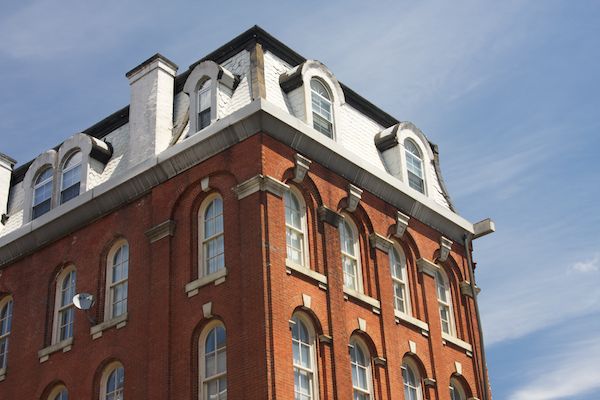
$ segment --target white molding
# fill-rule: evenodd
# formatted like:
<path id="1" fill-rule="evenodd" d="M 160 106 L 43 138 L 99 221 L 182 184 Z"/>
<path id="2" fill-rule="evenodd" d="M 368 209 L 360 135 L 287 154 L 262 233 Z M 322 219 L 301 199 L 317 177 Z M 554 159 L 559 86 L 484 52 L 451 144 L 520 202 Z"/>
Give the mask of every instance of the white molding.
<path id="1" fill-rule="evenodd" d="M 380 366 L 385 368 L 387 366 L 387 362 L 386 358 L 380 356 L 376 356 L 372 358 L 374 365 Z"/>
<path id="2" fill-rule="evenodd" d="M 427 323 L 397 310 L 394 310 L 394 314 L 396 319 L 396 322 L 399 323 L 403 321 L 420 329 L 423 331 L 429 332 L 429 327 Z"/>
<path id="3" fill-rule="evenodd" d="M 465 296 L 473 298 L 474 296 L 473 289 L 470 282 L 465 280 L 459 283 L 461 293 Z M 478 286 L 475 286 L 475 290 L 476 294 L 480 294 L 481 290 Z"/>
<path id="4" fill-rule="evenodd" d="M 438 260 L 441 262 L 445 262 L 447 259 L 450 253 L 453 242 L 449 239 L 443 236 L 441 236 L 440 241 L 440 245 L 439 249 L 440 253 Z"/>
<path id="5" fill-rule="evenodd" d="M 473 350 L 471 344 L 468 343 L 454 336 L 448 334 L 444 332 L 442 332 L 442 339 L 447 342 L 451 343 L 465 350 L 465 351 L 472 352 Z"/>
<path id="6" fill-rule="evenodd" d="M 416 355 L 417 353 L 417 345 L 414 341 L 410 340 L 408 341 L 409 345 L 409 352 L 412 354 Z"/>
<path id="7" fill-rule="evenodd" d="M 462 375 L 462 371 L 463 371 L 461 362 L 455 361 L 454 363 L 455 367 L 455 371 L 457 375 Z"/>
<path id="8" fill-rule="evenodd" d="M 294 155 L 295 160 L 295 164 L 294 175 L 293 181 L 297 183 L 301 183 L 304 179 L 311 165 L 312 161 L 298 153 Z"/>
<path id="9" fill-rule="evenodd" d="M 286 191 L 289 190 L 289 186 L 282 182 L 272 177 L 259 174 L 238 185 L 233 189 L 239 200 L 259 191 L 267 191 L 281 198 Z"/>
<path id="10" fill-rule="evenodd" d="M 208 302 L 202 305 L 203 314 L 204 318 L 210 318 L 213 316 L 212 311 L 212 302 Z"/>
<path id="11" fill-rule="evenodd" d="M 426 274 L 431 276 L 435 278 L 436 277 L 436 273 L 440 270 L 440 266 L 424 258 L 418 258 L 417 263 L 418 271 Z"/>
<path id="12" fill-rule="evenodd" d="M 343 290 L 344 294 L 357 300 L 373 307 L 373 312 L 380 313 L 381 307 L 380 301 L 376 299 L 346 287 L 344 287 Z"/>
<path id="13" fill-rule="evenodd" d="M 73 342 L 73 337 L 67 339 L 46 347 L 38 351 L 38 356 L 40 363 L 42 363 L 48 360 L 50 355 L 59 351 L 67 352 L 71 350 Z"/>
<path id="14" fill-rule="evenodd" d="M 286 259 L 286 269 L 288 269 L 288 275 L 293 271 L 308 277 L 322 284 L 327 285 L 327 278 L 326 276 L 306 267 L 300 265 L 292 262 Z"/>
<path id="15" fill-rule="evenodd" d="M 90 335 L 92 335 L 92 339 L 96 339 L 102 336 L 102 332 L 110 328 L 115 327 L 119 329 L 125 326 L 128 319 L 128 313 L 126 313 L 91 327 L 90 330 Z"/>
<path id="16" fill-rule="evenodd" d="M 346 210 L 349 212 L 354 212 L 358 206 L 360 201 L 363 190 L 356 186 L 352 184 L 348 184 L 347 191 L 347 203 Z"/>
<path id="17" fill-rule="evenodd" d="M 385 237 L 377 233 L 372 233 L 369 237 L 370 244 L 372 248 L 376 248 L 383 251 L 387 253 L 389 253 L 389 252 L 393 246 L 393 242 Z"/>
<path id="18" fill-rule="evenodd" d="M 151 228 L 144 233 L 149 240 L 151 244 L 163 238 L 174 235 L 175 228 L 176 224 L 174 220 L 167 220 Z"/>
<path id="19" fill-rule="evenodd" d="M 358 325 L 358 329 L 363 332 L 367 332 L 367 322 L 363 318 L 359 318 L 357 319 Z"/>
<path id="20" fill-rule="evenodd" d="M 396 218 L 395 231 L 394 235 L 399 238 L 402 238 L 409 224 L 410 216 L 407 215 L 399 211 L 397 211 Z"/>
<path id="21" fill-rule="evenodd" d="M 303 293 L 302 296 L 303 307 L 309 309 L 311 309 L 312 302 L 312 298 L 310 295 Z"/>
<path id="22" fill-rule="evenodd" d="M 433 378 L 425 377 L 423 380 L 424 385 L 427 387 L 436 387 L 437 385 L 437 383 L 435 379 Z"/>
<path id="23" fill-rule="evenodd" d="M 214 282 L 215 286 L 216 286 L 224 282 L 227 274 L 227 270 L 225 267 L 211 274 L 203 276 L 197 279 L 186 284 L 185 289 L 186 294 L 191 297 L 199 293 L 200 288 Z"/>
<path id="24" fill-rule="evenodd" d="M 202 178 L 200 182 L 201 189 L 203 192 L 207 192 L 211 190 L 209 176 L 205 176 L 207 177 Z"/>

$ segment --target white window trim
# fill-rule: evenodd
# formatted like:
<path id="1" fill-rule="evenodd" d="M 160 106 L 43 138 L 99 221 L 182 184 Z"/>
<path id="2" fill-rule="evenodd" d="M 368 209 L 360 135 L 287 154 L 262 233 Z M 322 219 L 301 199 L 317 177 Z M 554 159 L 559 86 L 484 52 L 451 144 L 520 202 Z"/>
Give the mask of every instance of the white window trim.
<path id="1" fill-rule="evenodd" d="M 394 294 L 393 292 L 394 300 L 394 309 L 400 313 L 405 315 L 412 316 L 412 307 L 410 295 L 410 289 L 408 275 L 408 270 L 407 259 L 403 250 L 395 243 L 390 250 L 389 254 L 390 266 L 390 270 L 393 284 Z M 396 299 L 395 286 L 396 284 L 400 285 L 404 287 L 404 296 L 405 310 L 399 310 L 396 306 Z M 391 262 L 394 250 L 400 259 L 398 260 L 402 265 L 401 271 L 402 277 L 400 278 L 394 276 L 395 269 Z"/>
<path id="2" fill-rule="evenodd" d="M 422 147 L 419 143 L 421 141 L 417 141 L 412 137 L 405 137 L 400 144 L 402 148 L 403 173 L 403 177 L 408 187 L 415 191 L 420 193 L 418 190 L 411 187 L 409 182 L 408 167 L 408 163 L 406 154 L 408 151 L 406 147 L 406 141 L 410 141 L 418 150 L 420 154 L 421 164 L 422 169 L 423 191 L 422 195 L 428 196 L 429 191 L 428 186 L 428 178 L 427 180 L 428 171 L 427 167 L 429 163 L 427 157 L 424 155 L 426 154 Z"/>
<path id="3" fill-rule="evenodd" d="M 50 393 L 47 398 L 47 400 L 55 400 L 55 399 L 62 391 L 66 391 L 68 396 L 68 390 L 65 385 L 61 384 L 56 386 L 55 386 Z"/>
<path id="4" fill-rule="evenodd" d="M 344 266 L 343 261 L 345 256 L 356 260 L 356 272 L 355 270 L 357 285 L 356 289 L 348 287 L 344 284 L 344 288 L 361 293 L 364 293 L 363 279 L 362 272 L 362 262 L 361 257 L 362 257 L 360 245 L 360 238 L 358 230 L 352 218 L 346 213 L 342 214 L 343 219 L 340 220 L 340 226 L 345 221 L 351 230 L 354 237 L 354 250 L 355 254 L 354 256 L 344 252 L 341 245 L 341 240 L 340 245 L 342 264 L 342 273 L 344 274 L 343 268 Z"/>
<path id="5" fill-rule="evenodd" d="M 121 362 L 117 361 L 114 361 L 104 368 L 100 382 L 100 400 L 106 400 L 107 395 L 106 388 L 108 381 L 109 376 L 118 368 L 124 368 Z M 123 386 L 123 392 L 125 392 L 125 388 Z"/>
<path id="6" fill-rule="evenodd" d="M 354 391 L 357 390 L 369 396 L 369 400 L 373 400 L 374 398 L 373 392 L 372 367 L 371 356 L 367 346 L 366 345 L 363 340 L 357 337 L 352 337 L 349 344 L 350 349 L 357 345 L 361 350 L 367 362 L 367 392 L 365 392 L 362 388 L 358 388 L 354 386 L 354 382 L 351 382 L 352 386 L 352 392 L 354 397 Z M 350 364 L 352 370 L 354 364 L 351 357 L 350 357 Z"/>
<path id="7" fill-rule="evenodd" d="M 311 76 L 308 81 L 308 85 L 307 90 L 309 93 L 310 102 L 307 104 L 310 104 L 310 113 L 309 120 L 310 118 L 310 126 L 322 135 L 328 137 L 326 134 L 319 131 L 314 127 L 314 118 L 313 113 L 316 113 L 324 119 L 327 119 L 319 113 L 314 111 L 312 105 L 312 98 L 313 94 L 328 102 L 329 102 L 331 110 L 331 119 L 327 122 L 331 123 L 332 130 L 330 139 L 335 140 L 336 138 L 335 107 L 333 91 L 329 85 L 325 80 L 320 77 L 316 76 Z M 328 93 L 330 98 L 327 99 L 318 93 L 313 91 L 311 83 L 314 80 L 321 84 L 325 89 Z"/>
<path id="8" fill-rule="evenodd" d="M 113 320 L 120 319 L 123 315 L 127 315 L 129 304 L 128 300 L 127 308 L 124 313 L 118 316 L 113 315 L 113 300 L 114 293 L 113 288 L 122 283 L 127 283 L 127 298 L 129 301 L 129 274 L 131 255 L 130 248 L 127 240 L 123 238 L 114 243 L 107 255 L 105 285 L 105 298 L 104 321 L 109 322 Z M 128 245 L 128 271 L 127 278 L 116 282 L 112 282 L 112 269 L 116 252 L 124 245 Z"/>
<path id="9" fill-rule="evenodd" d="M 77 274 L 75 266 L 71 264 L 64 269 L 59 275 L 56 281 L 55 289 L 55 293 L 53 322 L 52 335 L 52 344 L 57 344 L 73 338 L 75 326 L 75 312 L 73 312 L 73 334 L 70 338 L 60 339 L 60 316 L 61 312 L 70 308 L 75 308 L 72 299 L 71 299 L 70 303 L 64 306 L 61 305 L 62 291 L 62 283 L 71 272 L 75 272 L 75 292 L 76 294 Z"/>
<path id="10" fill-rule="evenodd" d="M 456 330 L 454 315 L 454 310 L 452 300 L 452 295 L 448 276 L 442 268 L 439 268 L 435 274 L 436 292 L 436 296 L 438 304 L 438 313 L 440 320 L 440 325 L 442 332 L 450 336 L 457 337 Z M 441 310 L 442 306 L 448 309 L 449 320 L 448 322 L 449 328 L 449 332 L 444 332 L 442 323 L 441 314 Z M 440 284 L 438 277 L 442 277 L 443 282 L 441 282 L 444 288 L 447 300 L 448 301 L 444 301 L 440 299 L 438 291 Z"/>
<path id="11" fill-rule="evenodd" d="M 83 173 L 86 172 L 83 166 L 84 159 L 83 158 L 83 152 L 77 148 L 77 149 L 68 153 L 61 163 L 60 174 L 60 182 L 58 186 L 58 194 L 57 203 L 64 204 L 62 201 L 62 193 L 65 188 L 63 187 L 64 183 L 64 177 L 65 173 L 80 166 L 79 187 L 79 192 L 78 196 L 82 194 L 82 189 Z M 66 168 L 65 167 L 68 162 L 73 157 L 78 153 L 82 154 L 81 155 L 81 159 L 79 163 Z"/>
<path id="12" fill-rule="evenodd" d="M 311 264 L 310 263 L 309 246 L 307 222 L 307 209 L 305 201 L 299 190 L 293 186 L 290 185 L 289 194 L 297 199 L 300 207 L 300 217 L 302 240 L 303 251 L 302 258 L 303 264 L 299 265 L 305 268 L 310 269 Z M 298 232 L 297 228 L 293 227 L 287 223 L 287 217 L 285 221 L 286 231 L 286 265 L 288 261 L 293 264 L 298 265 L 291 260 L 287 259 L 287 229 L 291 229 Z M 284 209 L 285 207 L 285 198 L 284 200 Z"/>
<path id="13" fill-rule="evenodd" d="M 204 388 L 204 384 L 206 380 L 205 361 L 205 346 L 208 335 L 215 328 L 220 326 L 225 329 L 225 339 L 226 343 L 225 345 L 226 359 L 227 359 L 228 347 L 227 330 L 223 322 L 219 320 L 213 320 L 206 325 L 198 339 L 198 395 L 200 400 L 208 400 Z M 229 366 L 227 360 L 226 362 L 227 367 L 225 372 L 217 376 L 212 376 L 210 380 L 217 379 L 223 376 L 227 377 L 227 369 Z"/>
<path id="14" fill-rule="evenodd" d="M 467 400 L 467 397 L 466 392 L 463 385 L 455 377 L 451 377 L 449 386 L 449 390 L 451 391 L 456 390 L 458 394 L 459 398 L 459 400 Z"/>
<path id="15" fill-rule="evenodd" d="M 5 335 L 0 335 L 0 340 L 5 339 L 9 342 L 7 348 L 8 348 L 7 355 L 10 354 L 10 336 L 12 332 L 12 320 L 14 313 L 14 302 L 12 296 L 8 295 L 10 296 L 6 296 L 0 300 L 0 311 L 10 302 L 12 303 L 11 316 L 10 315 L 11 325 L 11 330 L 4 334 Z M 8 367 L 8 357 L 4 363 L 4 367 L 0 369 L 0 380 L 5 374 Z"/>
<path id="16" fill-rule="evenodd" d="M 417 400 L 423 400 L 423 391 L 422 378 L 420 370 L 414 361 L 410 358 L 406 357 L 402 362 L 401 370 L 407 368 L 404 366 L 408 366 L 414 374 L 417 385 L 416 389 L 417 393 Z M 404 377 L 402 376 L 403 394 L 405 390 L 405 386 Z"/>
<path id="17" fill-rule="evenodd" d="M 311 362 L 312 370 L 308 370 L 301 366 L 296 366 L 292 359 L 293 368 L 299 368 L 312 374 L 312 391 L 313 395 L 311 400 L 318 400 L 320 396 L 318 361 L 317 346 L 317 337 L 313 323 L 304 313 L 298 312 L 293 315 L 292 320 L 296 318 L 302 322 L 306 327 L 309 333 L 310 351 Z"/>
<path id="18" fill-rule="evenodd" d="M 198 279 L 215 275 L 221 271 L 226 269 L 226 259 L 224 263 L 223 267 L 213 273 L 207 273 L 207 266 L 205 262 L 204 246 L 205 242 L 212 240 L 217 238 L 219 234 L 215 235 L 208 239 L 204 237 L 204 218 L 206 210 L 208 207 L 215 199 L 220 198 L 222 202 L 223 206 L 222 216 L 223 220 L 223 230 L 220 234 L 223 238 L 224 246 L 225 248 L 225 204 L 222 196 L 218 193 L 212 193 L 204 199 L 198 211 L 198 252 Z M 225 258 L 225 253 L 223 253 L 223 257 Z"/>

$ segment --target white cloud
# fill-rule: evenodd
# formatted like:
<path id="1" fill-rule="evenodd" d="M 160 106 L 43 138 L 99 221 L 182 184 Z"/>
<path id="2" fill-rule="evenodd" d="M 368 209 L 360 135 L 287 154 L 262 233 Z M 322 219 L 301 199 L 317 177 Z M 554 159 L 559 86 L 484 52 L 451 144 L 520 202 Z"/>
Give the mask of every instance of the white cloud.
<path id="1" fill-rule="evenodd" d="M 510 395 L 509 400 L 548 400 L 571 399 L 577 396 L 584 395 L 596 389 L 600 389 L 600 341 L 593 334 L 592 337 L 555 348 L 556 352 L 539 360 L 534 360 L 528 374 L 530 378 L 524 386 L 516 390 Z"/>
<path id="2" fill-rule="evenodd" d="M 586 273 L 595 272 L 600 269 L 600 255 L 595 255 L 594 257 L 586 261 L 582 261 L 572 264 L 569 268 L 570 271 L 582 273 Z"/>

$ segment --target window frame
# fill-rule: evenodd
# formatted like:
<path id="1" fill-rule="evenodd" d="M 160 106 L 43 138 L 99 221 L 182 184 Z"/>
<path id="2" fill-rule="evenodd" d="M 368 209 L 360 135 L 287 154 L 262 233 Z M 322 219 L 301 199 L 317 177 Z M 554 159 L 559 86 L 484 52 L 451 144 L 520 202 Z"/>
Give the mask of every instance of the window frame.
<path id="1" fill-rule="evenodd" d="M 308 234 L 307 211 L 306 202 L 298 189 L 290 185 L 289 190 L 284 193 L 284 209 L 286 233 L 286 261 L 299 265 L 302 267 L 310 269 L 311 267 L 310 262 L 309 245 Z M 301 263 L 299 264 L 289 258 L 288 253 L 290 245 L 288 241 L 288 230 L 292 230 L 302 235 L 301 241 L 302 245 L 301 259 Z M 300 223 L 300 228 L 294 226 L 288 223 L 287 212 L 288 208 L 287 201 L 288 196 L 295 198 L 299 205 Z"/>
<path id="2" fill-rule="evenodd" d="M 63 204 L 77 197 L 81 194 L 82 173 L 84 158 L 83 153 L 80 149 L 76 149 L 68 154 L 62 164 L 60 176 L 60 185 L 59 189 L 58 200 L 59 204 Z M 75 169 L 75 168 L 79 168 L 79 174 L 77 182 L 73 184 L 66 188 L 64 188 L 65 174 Z M 77 194 L 63 201 L 63 194 L 66 190 L 70 189 L 76 185 L 78 186 Z M 80 156 L 79 162 L 73 165 L 66 167 L 72 159 L 78 155 Z"/>
<path id="3" fill-rule="evenodd" d="M 390 271 L 392 282 L 394 301 L 394 309 L 402 314 L 410 316 L 412 315 L 412 307 L 410 295 L 410 289 L 408 271 L 408 265 L 407 258 L 402 248 L 395 243 L 390 249 L 389 254 Z M 396 286 L 399 285 L 404 296 L 404 310 L 400 310 L 397 306 L 398 298 L 396 295 Z M 393 260 L 398 255 L 398 263 L 401 264 L 401 272 L 400 270 L 401 277 L 396 277 L 396 269 Z"/>
<path id="4" fill-rule="evenodd" d="M 55 386 L 47 397 L 48 400 L 68 400 L 68 390 L 64 384 L 60 384 Z M 62 397 L 59 398 L 58 396 L 62 396 L 65 391 L 67 395 L 67 399 L 63 399 Z"/>
<path id="5" fill-rule="evenodd" d="M 364 395 L 368 395 L 367 400 L 373 400 L 374 398 L 373 390 L 374 386 L 373 380 L 372 365 L 371 355 L 367 345 L 363 340 L 355 336 L 352 336 L 349 343 L 350 361 L 351 372 L 356 365 L 358 368 L 362 368 L 366 370 L 366 378 L 367 390 L 356 386 L 353 378 L 352 381 L 352 389 L 353 399 L 356 391 Z M 356 361 L 353 360 L 353 355 L 352 350 L 359 349 L 363 356 L 366 362 L 366 365 L 362 366 Z M 353 377 L 354 374 L 350 373 Z"/>
<path id="6" fill-rule="evenodd" d="M 310 386 L 312 393 L 308 400 L 318 400 L 320 396 L 318 361 L 318 355 L 317 336 L 313 322 L 303 313 L 299 312 L 295 312 L 290 321 L 291 327 L 290 327 L 292 342 L 292 364 L 294 376 L 294 398 L 296 395 L 296 387 L 295 381 L 296 368 L 310 374 Z M 293 353 L 293 349 L 295 340 L 296 341 L 309 347 L 310 364 L 312 368 L 307 368 L 301 365 L 296 365 Z M 308 333 L 308 343 L 304 343 L 299 339 L 294 339 L 294 327 L 299 323 L 303 324 Z"/>
<path id="7" fill-rule="evenodd" d="M 438 304 L 441 332 L 456 337 L 456 329 L 454 317 L 454 312 L 452 300 L 452 293 L 449 278 L 447 274 L 441 266 L 435 273 L 436 292 L 436 296 Z M 442 317 L 442 309 L 446 310 L 448 314 L 448 331 L 444 331 L 444 320 Z M 440 298 L 440 289 L 443 289 L 446 299 L 445 301 Z"/>
<path id="8" fill-rule="evenodd" d="M 216 192 L 207 196 L 202 202 L 198 210 L 198 262 L 198 277 L 200 278 L 219 273 L 224 270 L 226 270 L 225 249 L 225 205 L 222 196 Z M 208 208 L 216 199 L 220 199 L 222 206 L 221 214 L 220 214 L 222 221 L 222 231 L 213 235 L 209 238 L 205 238 L 205 215 Z M 221 236 L 223 243 L 223 252 L 218 254 L 223 258 L 223 264 L 214 271 L 209 273 L 207 258 L 206 260 L 207 253 L 204 246 L 211 241 L 217 240 Z"/>
<path id="9" fill-rule="evenodd" d="M 358 229 L 350 215 L 343 213 L 338 227 L 340 235 L 340 249 L 342 261 L 342 270 L 344 278 L 344 288 L 355 291 L 360 293 L 364 293 L 363 279 L 362 274 L 362 267 L 360 237 Z M 346 285 L 345 257 L 346 258 L 354 259 L 355 263 L 354 268 L 356 287 L 353 288 Z M 343 238 L 343 234 L 342 230 L 346 231 L 344 224 L 350 228 L 349 230 L 353 237 L 353 247 L 355 255 L 350 254 L 344 250 Z"/>
<path id="10" fill-rule="evenodd" d="M 34 177 L 33 181 L 32 192 L 31 215 L 31 220 L 34 220 L 51 211 L 53 207 L 54 181 L 55 169 L 51 166 L 46 165 L 38 170 Z M 36 204 L 36 191 L 44 187 L 50 183 L 50 195 L 41 202 Z M 35 211 L 39 205 L 48 201 L 49 206 L 47 210 L 37 215 Z M 42 181 L 38 183 L 38 180 L 41 176 L 47 172 L 47 170 L 51 172 L 50 176 L 46 178 Z"/>
<path id="11" fill-rule="evenodd" d="M 213 123 L 213 112 L 212 91 L 216 89 L 217 85 L 213 84 L 213 81 L 211 77 L 205 76 L 199 82 L 197 88 L 195 92 L 196 100 L 196 111 L 195 115 L 196 121 L 196 127 L 198 133 Z M 202 105 L 201 98 L 203 94 L 208 94 L 208 99 L 209 105 L 206 109 L 201 109 Z M 208 111 L 209 120 L 207 125 L 202 126 L 201 121 L 201 113 Z"/>
<path id="12" fill-rule="evenodd" d="M 128 310 L 129 286 L 129 270 L 131 257 L 130 254 L 130 247 L 128 241 L 123 238 L 114 243 L 107 255 L 105 287 L 105 303 L 104 320 L 107 321 L 120 317 L 127 314 Z M 127 247 L 127 277 L 116 282 L 113 281 L 112 275 L 112 271 L 114 264 L 114 259 L 118 251 L 125 246 Z M 120 315 L 114 315 L 113 305 L 114 307 L 114 288 L 120 285 L 125 285 L 127 293 L 125 300 L 125 309 Z"/>
<path id="13" fill-rule="evenodd" d="M 335 125 L 334 104 L 334 100 L 332 91 L 328 84 L 318 77 L 316 76 L 311 76 L 309 80 L 310 104 L 310 112 L 312 123 L 312 128 L 330 139 L 335 140 Z M 313 103 L 316 95 L 318 101 L 328 103 L 330 110 L 330 119 L 328 119 L 314 108 L 314 104 Z M 315 114 L 331 126 L 330 135 L 317 128 L 315 121 Z M 313 82 L 323 87 L 329 98 L 327 98 L 313 88 Z"/>
<path id="14" fill-rule="evenodd" d="M 1 299 L 0 300 L 0 343 L 5 343 L 4 348 L 4 353 L 0 354 L 0 375 L 2 375 L 2 371 L 6 370 L 8 366 L 8 356 L 10 348 L 10 336 L 12 332 L 12 319 L 14 312 L 14 302 L 12 296 L 8 295 Z M 8 329 L 5 331 L 3 331 L 4 323 L 5 320 L 8 320 Z M 2 318 L 2 315 L 6 307 L 7 311 L 7 315 L 9 317 Z"/>
<path id="15" fill-rule="evenodd" d="M 403 146 L 404 154 L 406 181 L 407 185 L 414 190 L 419 192 L 425 195 L 428 193 L 427 188 L 426 176 L 425 159 L 423 150 L 416 142 L 416 141 L 409 137 L 404 139 Z M 420 162 L 421 176 L 417 176 L 409 167 L 409 156 L 412 158 L 417 158 Z M 411 174 L 420 179 L 423 189 L 422 191 L 412 186 L 410 180 Z M 410 143 L 415 149 L 418 153 L 418 156 L 408 149 L 407 143 Z"/>
<path id="16" fill-rule="evenodd" d="M 107 397 L 109 394 L 107 391 L 107 387 L 109 379 L 113 373 L 117 372 L 118 369 L 122 369 L 123 373 L 123 383 L 121 388 L 115 388 L 117 389 L 121 389 L 120 393 L 124 396 L 125 390 L 125 373 L 123 364 L 119 361 L 113 361 L 104 368 L 100 382 L 100 400 L 107 400 Z M 111 394 L 118 394 L 118 392 L 112 392 Z"/>
<path id="17" fill-rule="evenodd" d="M 223 322 L 215 319 L 211 321 L 203 328 L 198 340 L 198 398 L 201 400 L 208 400 L 208 394 L 205 385 L 208 381 L 218 380 L 224 377 L 227 383 L 227 388 L 224 395 L 227 396 L 228 386 L 229 383 L 227 377 L 227 346 L 228 348 L 227 339 L 227 330 Z M 208 377 L 206 375 L 206 342 L 211 332 L 219 327 L 223 328 L 225 332 L 225 345 L 224 349 L 225 355 L 225 371 Z M 219 349 L 215 348 L 215 355 L 217 354 Z M 215 362 L 217 359 L 215 356 Z"/>
<path id="18" fill-rule="evenodd" d="M 62 270 L 56 280 L 55 291 L 52 339 L 52 344 L 60 343 L 61 341 L 73 338 L 75 325 L 75 307 L 72 298 L 76 294 L 77 276 L 75 266 L 71 264 Z M 63 285 L 67 278 L 71 276 L 71 274 L 75 274 L 75 280 L 73 286 L 73 293 L 68 304 L 62 305 L 62 299 Z M 71 327 L 71 334 L 69 337 L 61 338 L 62 331 L 61 320 L 62 322 L 62 312 L 69 312 L 72 314 L 70 323 Z"/>
<path id="19" fill-rule="evenodd" d="M 402 362 L 401 371 L 401 375 L 403 387 L 404 398 L 407 400 L 423 400 L 424 396 L 423 391 L 422 378 L 420 370 L 418 366 L 411 358 L 405 357 Z M 406 382 L 404 378 L 404 372 L 410 370 L 415 379 L 416 386 L 411 385 L 411 384 Z M 413 389 L 416 393 L 416 399 L 409 399 L 406 395 L 407 389 Z"/>

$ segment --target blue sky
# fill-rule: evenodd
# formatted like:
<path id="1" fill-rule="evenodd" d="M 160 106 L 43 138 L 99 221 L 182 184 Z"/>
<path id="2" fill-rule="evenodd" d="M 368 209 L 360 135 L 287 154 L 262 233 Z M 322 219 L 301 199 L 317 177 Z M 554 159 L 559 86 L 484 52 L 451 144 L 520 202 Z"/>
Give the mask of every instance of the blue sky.
<path id="1" fill-rule="evenodd" d="M 74 133 L 83 130 L 129 102 L 129 88 L 124 73 L 158 51 L 179 64 L 181 70 L 256 23 L 306 57 L 323 61 L 343 82 L 400 120 L 412 121 L 440 146 L 442 168 L 448 188 L 461 214 L 473 222 L 491 216 L 497 223 L 498 233 L 476 241 L 477 272 L 492 387 L 495 400 L 600 399 L 600 166 L 600 2 L 580 1 L 328 2 L 202 2 L 49 0 L 5 2 L 0 19 L 0 150 L 24 163 Z"/>

